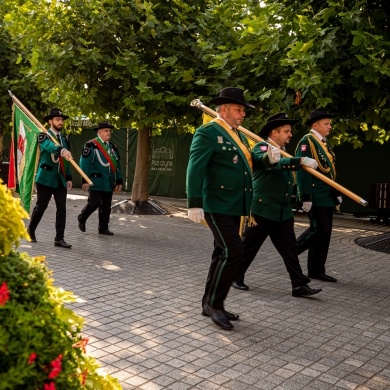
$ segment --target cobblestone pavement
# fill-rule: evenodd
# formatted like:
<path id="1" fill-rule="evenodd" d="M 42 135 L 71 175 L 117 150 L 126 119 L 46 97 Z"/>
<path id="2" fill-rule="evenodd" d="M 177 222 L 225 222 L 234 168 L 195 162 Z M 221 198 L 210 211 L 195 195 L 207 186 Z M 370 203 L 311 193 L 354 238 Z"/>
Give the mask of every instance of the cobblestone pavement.
<path id="1" fill-rule="evenodd" d="M 251 288 L 247 292 L 231 289 L 226 304 L 227 309 L 241 315 L 232 332 L 221 331 L 207 318 L 201 316 L 201 300 L 212 249 L 211 234 L 208 229 L 185 218 L 185 210 L 172 215 L 144 215 L 112 214 L 110 228 L 116 234 L 111 237 L 97 234 L 97 213 L 88 219 L 86 233 L 81 233 L 77 226 L 77 216 L 86 201 L 86 194 L 75 188 L 68 196 L 68 213 L 65 240 L 74 245 L 71 250 L 54 247 L 54 225 L 55 207 L 53 199 L 36 232 L 38 243 L 22 242 L 20 249 L 32 255 L 45 255 L 54 274 L 55 284 L 75 293 L 79 301 L 70 306 L 85 318 L 84 335 L 91 339 L 86 352 L 98 359 L 103 371 L 119 379 L 124 389 L 205 389 L 321 390 L 334 389 L 390 389 L 390 255 L 365 249 L 355 244 L 355 238 L 390 232 L 390 227 L 372 224 L 366 219 L 336 215 L 326 273 L 338 278 L 338 283 L 332 284 L 312 280 L 311 286 L 323 288 L 323 292 L 311 298 L 292 298 L 289 278 L 281 259 L 268 239 L 247 274 L 246 282 Z M 300 213 L 296 219 L 296 235 L 307 227 L 307 217 Z M 184 208 L 184 200 L 159 199 Z M 125 200 L 128 195 L 115 193 L 114 201 Z M 305 256 L 301 255 L 302 268 L 306 271 Z"/>

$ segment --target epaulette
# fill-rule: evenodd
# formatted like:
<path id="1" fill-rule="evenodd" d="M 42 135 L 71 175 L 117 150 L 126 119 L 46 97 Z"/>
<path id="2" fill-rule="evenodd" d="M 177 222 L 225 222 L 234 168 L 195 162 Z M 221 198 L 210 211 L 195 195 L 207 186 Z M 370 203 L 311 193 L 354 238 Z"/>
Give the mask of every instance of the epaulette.
<path id="1" fill-rule="evenodd" d="M 42 142 L 47 138 L 49 138 L 47 134 L 43 132 L 40 132 L 38 136 L 38 142 Z"/>
<path id="2" fill-rule="evenodd" d="M 85 147 L 92 148 L 90 147 L 96 148 L 96 146 L 94 142 L 92 141 L 94 140 L 89 140 L 85 145 Z"/>

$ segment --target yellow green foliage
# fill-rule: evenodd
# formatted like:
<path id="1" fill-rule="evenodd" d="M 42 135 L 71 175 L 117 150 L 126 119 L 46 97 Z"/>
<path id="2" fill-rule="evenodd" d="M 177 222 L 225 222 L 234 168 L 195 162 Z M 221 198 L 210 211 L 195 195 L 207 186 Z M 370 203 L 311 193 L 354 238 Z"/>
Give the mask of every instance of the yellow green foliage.
<path id="1" fill-rule="evenodd" d="M 0 181 L 0 390 L 63 390 L 118 390 L 122 388 L 116 378 L 99 373 L 99 367 L 96 361 L 84 352 L 89 339 L 81 334 L 83 319 L 65 305 L 74 301 L 74 294 L 54 286 L 51 272 L 47 267 L 43 256 L 31 257 L 26 253 L 17 252 L 14 248 L 18 247 L 20 239 L 29 239 L 23 219 L 29 218 L 18 199 L 14 198 L 9 190 Z"/>
<path id="2" fill-rule="evenodd" d="M 7 255 L 13 247 L 18 248 L 20 239 L 30 239 L 22 219 L 30 217 L 20 204 L 20 200 L 13 197 L 11 191 L 3 184 L 0 178 L 0 256 Z"/>

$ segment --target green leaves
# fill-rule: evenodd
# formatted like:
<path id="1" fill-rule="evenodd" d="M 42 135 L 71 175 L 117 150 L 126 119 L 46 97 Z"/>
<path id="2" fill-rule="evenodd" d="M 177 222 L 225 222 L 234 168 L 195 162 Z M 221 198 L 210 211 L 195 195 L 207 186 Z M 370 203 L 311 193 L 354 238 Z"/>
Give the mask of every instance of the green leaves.
<path id="1" fill-rule="evenodd" d="M 325 106 L 346 123 L 356 119 L 361 123 L 365 123 L 379 136 L 388 123 L 385 109 L 388 95 L 390 69 L 388 17 L 385 12 L 386 0 L 344 2 L 324 0 L 315 2 L 277 1 L 248 2 L 244 0 L 208 1 L 106 0 L 50 2 L 49 6 L 42 0 L 28 0 L 17 8 L 11 0 L 4 0 L 1 7 L 6 30 L 1 35 L 12 44 L 7 54 L 10 64 L 18 69 L 18 77 L 10 78 L 17 87 L 26 89 L 26 79 L 38 100 L 44 98 L 43 106 L 59 105 L 68 112 L 104 117 L 109 113 L 118 118 L 117 125 L 132 127 L 167 125 L 174 120 L 177 125 L 199 124 L 199 113 L 188 105 L 194 97 L 214 97 L 223 86 L 242 86 L 257 106 L 256 113 L 246 120 L 248 126 L 258 127 L 272 114 L 280 110 L 289 112 L 294 108 L 294 115 L 303 119 L 316 107 Z M 335 128 L 345 135 L 345 128 L 337 124 Z M 294 104 L 297 92 L 303 98 Z M 368 133 L 360 131 L 362 140 Z"/>

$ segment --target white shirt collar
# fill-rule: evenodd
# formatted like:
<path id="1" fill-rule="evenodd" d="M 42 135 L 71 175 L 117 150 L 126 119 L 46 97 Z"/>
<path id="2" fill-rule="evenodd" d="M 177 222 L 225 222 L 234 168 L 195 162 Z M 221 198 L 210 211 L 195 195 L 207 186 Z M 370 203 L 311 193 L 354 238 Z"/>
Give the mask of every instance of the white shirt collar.
<path id="1" fill-rule="evenodd" d="M 310 132 L 311 132 L 322 141 L 322 140 L 326 140 L 327 139 L 320 134 L 320 133 L 313 129 L 311 129 Z"/>

